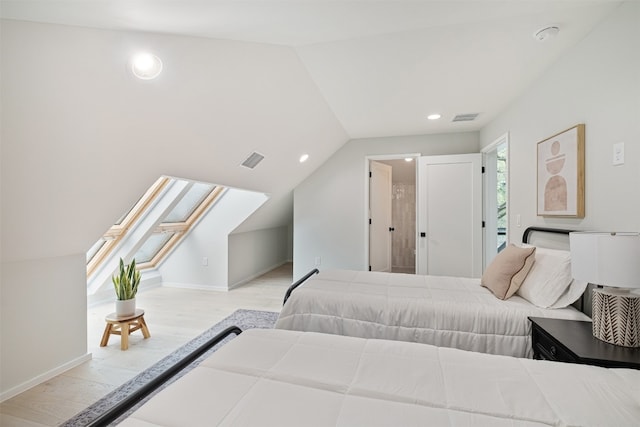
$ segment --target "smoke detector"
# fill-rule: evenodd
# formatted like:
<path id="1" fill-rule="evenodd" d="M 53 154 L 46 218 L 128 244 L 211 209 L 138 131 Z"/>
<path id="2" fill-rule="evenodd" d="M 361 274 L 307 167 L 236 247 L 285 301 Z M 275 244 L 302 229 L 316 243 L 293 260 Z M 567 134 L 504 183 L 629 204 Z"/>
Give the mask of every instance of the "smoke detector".
<path id="1" fill-rule="evenodd" d="M 546 41 L 555 37 L 556 37 L 559 32 L 559 28 L 556 26 L 549 26 L 540 29 L 533 34 L 534 38 L 539 41 L 542 42 Z"/>

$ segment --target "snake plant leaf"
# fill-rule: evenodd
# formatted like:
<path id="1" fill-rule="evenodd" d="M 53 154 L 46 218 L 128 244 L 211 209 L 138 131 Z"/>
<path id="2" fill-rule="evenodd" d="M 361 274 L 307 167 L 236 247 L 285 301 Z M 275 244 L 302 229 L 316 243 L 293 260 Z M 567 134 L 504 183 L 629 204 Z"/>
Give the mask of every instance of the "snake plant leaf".
<path id="1" fill-rule="evenodd" d="M 119 267 L 119 271 L 111 277 L 114 285 L 116 296 L 118 300 L 125 300 L 134 298 L 137 293 L 141 276 L 140 272 L 136 268 L 135 259 L 129 264 L 125 264 L 123 259 L 120 257 Z"/>

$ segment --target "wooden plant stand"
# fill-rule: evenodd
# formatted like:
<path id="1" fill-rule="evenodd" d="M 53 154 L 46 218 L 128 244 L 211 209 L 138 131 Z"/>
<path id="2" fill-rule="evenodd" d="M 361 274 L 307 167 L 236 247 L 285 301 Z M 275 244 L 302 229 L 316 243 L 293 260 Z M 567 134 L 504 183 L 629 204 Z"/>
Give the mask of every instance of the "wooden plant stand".
<path id="1" fill-rule="evenodd" d="M 141 329 L 144 339 L 150 338 L 150 333 L 144 319 L 144 310 L 140 309 L 136 309 L 134 314 L 130 316 L 118 317 L 115 312 L 106 316 L 105 320 L 107 324 L 104 331 L 100 345 L 102 347 L 107 345 L 111 335 L 121 335 L 121 350 L 127 350 L 128 348 L 129 335 L 133 332 Z"/>

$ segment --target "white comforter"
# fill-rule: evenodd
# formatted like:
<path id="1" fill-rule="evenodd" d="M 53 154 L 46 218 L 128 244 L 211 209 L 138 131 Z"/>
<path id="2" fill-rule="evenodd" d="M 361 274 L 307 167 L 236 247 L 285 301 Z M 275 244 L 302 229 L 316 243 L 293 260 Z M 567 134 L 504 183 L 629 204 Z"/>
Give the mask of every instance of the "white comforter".
<path id="1" fill-rule="evenodd" d="M 588 320 L 587 316 L 572 307 L 560 309 L 540 309 L 517 295 L 505 301 L 497 299 L 488 289 L 481 287 L 479 279 L 343 270 L 324 271 L 314 276 L 293 292 L 281 312 L 275 328 L 319 332 L 350 336 L 418 342 L 479 352 L 529 358 L 533 356 L 531 345 L 531 326 L 527 316 Z"/>
<path id="2" fill-rule="evenodd" d="M 477 426 L 637 426 L 640 419 L 640 371 L 625 369 L 608 369 L 590 366 L 504 357 L 411 343 L 279 330 L 248 330 L 216 352 L 199 366 L 155 396 L 120 425 L 141 427 L 252 426 Z"/>

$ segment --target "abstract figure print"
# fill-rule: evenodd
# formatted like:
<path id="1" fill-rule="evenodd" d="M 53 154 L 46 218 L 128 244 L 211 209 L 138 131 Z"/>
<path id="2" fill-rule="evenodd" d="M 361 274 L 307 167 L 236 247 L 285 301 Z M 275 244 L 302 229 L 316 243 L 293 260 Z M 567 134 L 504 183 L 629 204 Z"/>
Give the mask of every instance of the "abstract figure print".
<path id="1" fill-rule="evenodd" d="M 566 160 L 565 154 L 561 153 L 561 143 L 556 140 L 551 145 L 551 156 L 545 160 L 546 166 L 546 170 L 552 175 L 547 181 L 544 191 L 544 211 L 567 211 L 567 181 L 562 175 L 562 170 Z"/>

